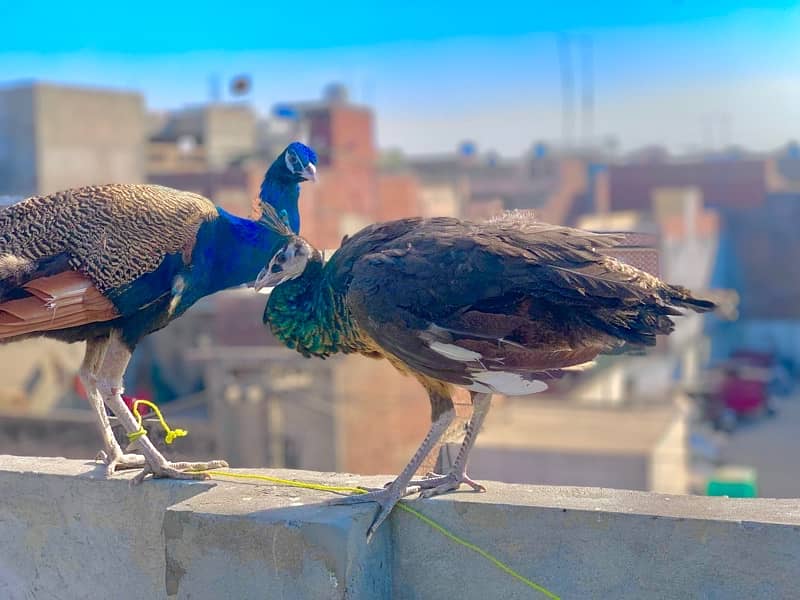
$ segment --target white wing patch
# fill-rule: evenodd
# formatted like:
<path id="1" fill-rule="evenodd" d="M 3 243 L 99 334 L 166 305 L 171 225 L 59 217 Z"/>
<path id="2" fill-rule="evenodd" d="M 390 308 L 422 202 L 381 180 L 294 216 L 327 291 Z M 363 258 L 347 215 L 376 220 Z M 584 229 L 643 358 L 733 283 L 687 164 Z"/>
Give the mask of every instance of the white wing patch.
<path id="1" fill-rule="evenodd" d="M 473 380 L 473 384 L 465 388 L 469 390 L 481 393 L 498 393 L 510 396 L 519 396 L 533 394 L 541 392 L 549 388 L 544 381 L 527 379 L 517 373 L 501 371 L 477 371 L 470 374 Z"/>
<path id="2" fill-rule="evenodd" d="M 434 341 L 429 343 L 429 347 L 435 352 L 449 359 L 462 362 L 478 362 L 483 357 L 480 353 L 467 349 L 461 347 L 454 344 L 450 344 Z"/>
<path id="3" fill-rule="evenodd" d="M 580 372 L 585 371 L 591 369 L 596 366 L 596 361 L 592 360 L 587 362 L 567 367 L 562 367 L 558 370 L 565 371 L 576 372 Z"/>

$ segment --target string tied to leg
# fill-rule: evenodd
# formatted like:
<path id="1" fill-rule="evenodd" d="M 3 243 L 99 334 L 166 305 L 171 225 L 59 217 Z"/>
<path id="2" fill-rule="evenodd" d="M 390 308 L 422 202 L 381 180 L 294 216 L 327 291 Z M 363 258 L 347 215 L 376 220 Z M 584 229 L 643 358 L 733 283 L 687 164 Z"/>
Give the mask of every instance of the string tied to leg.
<path id="1" fill-rule="evenodd" d="M 132 411 L 137 421 L 139 429 L 126 435 L 131 443 L 148 434 L 142 424 L 142 416 L 139 410 L 139 405 L 144 405 L 153 410 L 161 425 L 165 432 L 165 443 L 169 445 L 173 443 L 176 438 L 188 436 L 188 431 L 183 429 L 178 428 L 174 429 L 170 428 L 157 405 L 147 400 L 141 399 L 135 399 L 132 404 Z"/>

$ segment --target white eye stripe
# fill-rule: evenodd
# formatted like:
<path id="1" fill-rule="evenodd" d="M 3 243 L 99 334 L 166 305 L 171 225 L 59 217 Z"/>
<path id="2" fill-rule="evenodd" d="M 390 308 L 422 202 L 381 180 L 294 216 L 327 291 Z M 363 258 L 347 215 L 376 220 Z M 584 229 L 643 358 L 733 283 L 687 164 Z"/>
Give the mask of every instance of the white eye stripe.
<path id="1" fill-rule="evenodd" d="M 293 152 L 290 151 L 286 153 L 285 158 L 286 165 L 290 172 L 295 173 L 301 168 L 299 159 L 297 157 Z"/>

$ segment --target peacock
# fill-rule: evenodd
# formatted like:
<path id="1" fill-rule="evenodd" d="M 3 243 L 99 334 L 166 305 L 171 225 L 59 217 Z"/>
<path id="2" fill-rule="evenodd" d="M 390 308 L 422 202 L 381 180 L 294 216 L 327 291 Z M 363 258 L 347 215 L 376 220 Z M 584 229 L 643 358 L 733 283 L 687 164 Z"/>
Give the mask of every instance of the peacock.
<path id="1" fill-rule="evenodd" d="M 712 310 L 715 304 L 601 253 L 620 242 L 620 237 L 539 223 L 523 212 L 513 212 L 488 222 L 471 222 L 450 218 L 409 218 L 369 226 L 346 240 L 325 264 L 320 253 L 299 236 L 289 239 L 259 274 L 254 288 L 273 286 L 263 317 L 277 339 L 306 356 L 326 357 L 335 353 L 355 353 L 387 360 L 402 372 L 413 376 L 426 388 L 431 406 L 432 425 L 418 450 L 396 479 L 384 489 L 340 499 L 335 504 L 377 501 L 381 507 L 367 534 L 369 539 L 401 497 L 419 491 L 426 497 L 457 489 L 463 483 L 480 492 L 486 488 L 467 476 L 467 460 L 495 393 L 513 396 L 533 394 L 547 389 L 547 381 L 568 371 L 586 369 L 599 354 L 620 352 L 621 347 L 639 348 L 655 345 L 657 335 L 670 334 L 681 307 L 699 312 Z M 469 390 L 474 408 L 461 447 L 450 472 L 413 481 L 412 477 L 454 419 L 453 388 Z"/>
<path id="2" fill-rule="evenodd" d="M 117 469 L 142 467 L 137 483 L 149 475 L 193 480 L 206 477 L 197 471 L 225 466 L 224 461 L 170 464 L 145 435 L 136 440 L 143 455 L 123 453 L 112 432 L 104 405 L 108 405 L 128 433 L 136 435 L 140 428 L 123 401 L 123 375 L 138 341 L 177 318 L 202 297 L 224 289 L 252 282 L 261 268 L 299 228 L 298 198 L 300 182 L 316 179 L 316 155 L 312 149 L 296 141 L 288 146 L 268 169 L 261 190 L 261 219 L 244 219 L 228 213 L 200 195 L 156 185 L 118 184 L 90 186 L 29 198 L 0 211 L 0 344 L 42 335 L 67 342 L 86 341 L 86 350 L 79 373 L 103 440 L 102 458 L 109 476 Z"/>

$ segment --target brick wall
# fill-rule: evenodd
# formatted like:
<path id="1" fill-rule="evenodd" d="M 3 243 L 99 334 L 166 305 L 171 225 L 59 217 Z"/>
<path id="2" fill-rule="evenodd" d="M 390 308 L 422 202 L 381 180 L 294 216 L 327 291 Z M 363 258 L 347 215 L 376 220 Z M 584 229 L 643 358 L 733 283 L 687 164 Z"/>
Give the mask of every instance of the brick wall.
<path id="1" fill-rule="evenodd" d="M 418 180 L 411 174 L 380 174 L 378 178 L 378 193 L 377 204 L 374 216 L 377 221 L 384 221 L 419 215 L 422 211 L 420 190 Z"/>

